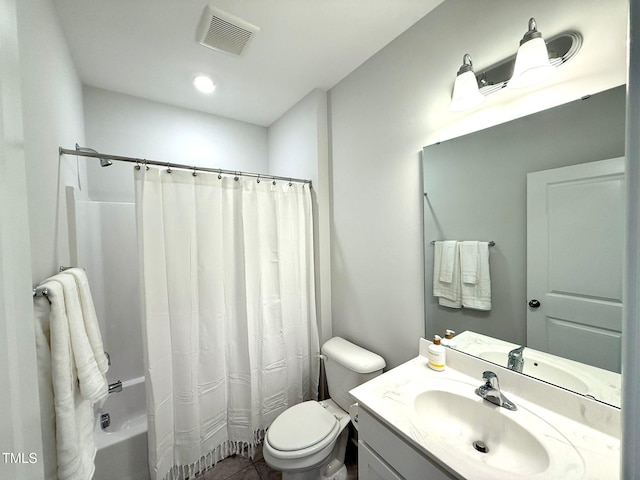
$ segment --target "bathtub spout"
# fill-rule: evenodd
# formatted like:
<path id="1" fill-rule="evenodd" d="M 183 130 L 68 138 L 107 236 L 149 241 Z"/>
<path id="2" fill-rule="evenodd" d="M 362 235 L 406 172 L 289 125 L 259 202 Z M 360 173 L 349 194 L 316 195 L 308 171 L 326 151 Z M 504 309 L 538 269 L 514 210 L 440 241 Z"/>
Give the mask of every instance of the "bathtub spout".
<path id="1" fill-rule="evenodd" d="M 109 394 L 117 392 L 121 392 L 123 388 L 122 383 L 120 380 L 117 381 L 108 385 L 108 392 Z"/>

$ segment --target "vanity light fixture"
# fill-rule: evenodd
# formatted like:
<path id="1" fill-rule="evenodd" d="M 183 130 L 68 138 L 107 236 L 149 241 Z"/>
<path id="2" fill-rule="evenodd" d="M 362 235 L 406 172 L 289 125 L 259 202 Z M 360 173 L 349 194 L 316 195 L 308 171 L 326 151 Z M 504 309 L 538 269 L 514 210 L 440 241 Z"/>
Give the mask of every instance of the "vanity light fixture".
<path id="1" fill-rule="evenodd" d="M 211 94 L 215 90 L 216 86 L 212 79 L 205 75 L 196 75 L 193 79 L 193 84 L 196 89 L 203 93 L 207 94 Z"/>
<path id="2" fill-rule="evenodd" d="M 580 33 L 572 31 L 562 33 L 550 38 L 546 43 L 537 29 L 536 20 L 532 17 L 529 21 L 529 29 L 524 35 L 517 53 L 483 70 L 476 74 L 473 70 L 469 53 L 463 57 L 463 63 L 458 72 L 452 93 L 452 99 L 448 110 L 455 111 L 460 111 L 474 108 L 481 104 L 483 100 L 477 98 L 473 82 L 468 80 L 472 74 L 476 79 L 477 90 L 481 97 L 485 97 L 506 87 L 515 88 L 522 88 L 534 85 L 546 79 L 554 72 L 555 68 L 567 62 L 577 54 L 582 44 L 582 37 Z"/>
<path id="3" fill-rule="evenodd" d="M 478 84 L 469 53 L 463 56 L 463 62 L 458 71 L 454 86 L 451 103 L 448 110 L 455 111 L 461 111 L 476 107 L 484 101 L 486 97 L 480 93 Z"/>

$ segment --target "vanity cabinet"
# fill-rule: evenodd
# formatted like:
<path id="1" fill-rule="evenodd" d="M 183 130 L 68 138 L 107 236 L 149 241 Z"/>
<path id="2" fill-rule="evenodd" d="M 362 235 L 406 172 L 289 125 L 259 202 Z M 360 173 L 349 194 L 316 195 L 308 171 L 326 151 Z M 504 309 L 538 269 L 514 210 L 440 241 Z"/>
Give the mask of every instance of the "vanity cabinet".
<path id="1" fill-rule="evenodd" d="M 454 478 L 459 478 L 447 472 L 440 466 L 421 453 L 394 432 L 382 422 L 361 406 L 358 418 L 359 431 L 358 468 L 359 480 L 412 480 L 416 479 L 433 480 L 448 480 Z"/>

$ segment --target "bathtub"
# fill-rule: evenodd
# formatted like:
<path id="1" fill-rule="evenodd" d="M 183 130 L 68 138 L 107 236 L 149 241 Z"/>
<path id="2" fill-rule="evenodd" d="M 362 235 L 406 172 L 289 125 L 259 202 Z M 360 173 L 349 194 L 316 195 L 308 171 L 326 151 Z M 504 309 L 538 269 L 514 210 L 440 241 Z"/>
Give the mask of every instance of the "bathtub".
<path id="1" fill-rule="evenodd" d="M 95 462 L 96 467 L 94 480 L 149 480 L 148 462 L 146 399 L 144 377 L 139 377 L 122 382 L 122 391 L 109 394 L 103 404 L 95 407 L 96 418 L 95 433 L 95 440 L 97 451 Z M 110 413 L 110 425 L 102 430 L 100 421 L 102 413 Z"/>

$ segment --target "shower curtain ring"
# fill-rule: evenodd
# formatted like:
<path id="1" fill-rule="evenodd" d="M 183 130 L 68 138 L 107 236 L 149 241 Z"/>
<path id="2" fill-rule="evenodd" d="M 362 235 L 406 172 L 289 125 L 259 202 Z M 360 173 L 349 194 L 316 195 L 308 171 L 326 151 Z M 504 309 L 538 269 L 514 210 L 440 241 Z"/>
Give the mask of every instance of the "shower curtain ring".
<path id="1" fill-rule="evenodd" d="M 235 175 L 234 180 L 237 181 L 239 180 L 238 172 L 235 172 Z"/>
<path id="2" fill-rule="evenodd" d="M 167 163 L 167 173 L 170 173 L 168 174 L 172 173 L 171 166 L 171 164 L 169 163 Z"/>
<path id="3" fill-rule="evenodd" d="M 193 166 L 193 171 L 192 176 L 196 177 L 197 176 L 196 167 L 197 166 Z"/>
<path id="4" fill-rule="evenodd" d="M 221 169 L 219 169 L 218 179 L 221 179 L 222 178 Z"/>
<path id="5" fill-rule="evenodd" d="M 275 187 L 276 184 L 276 180 L 275 177 L 272 177 L 272 181 L 273 179 L 272 183 Z"/>
<path id="6" fill-rule="evenodd" d="M 134 168 L 137 170 L 140 170 L 141 167 L 139 162 L 136 158 L 136 164 Z"/>
<path id="7" fill-rule="evenodd" d="M 260 183 L 260 174 L 258 174 L 257 181 L 257 183 Z"/>
<path id="8" fill-rule="evenodd" d="M 292 179 L 290 177 L 289 181 L 289 184 L 287 185 L 292 186 Z"/>
<path id="9" fill-rule="evenodd" d="M 147 172 L 150 168 L 147 164 L 147 160 L 145 159 L 143 159 L 143 163 L 145 167 L 145 169 Z"/>

